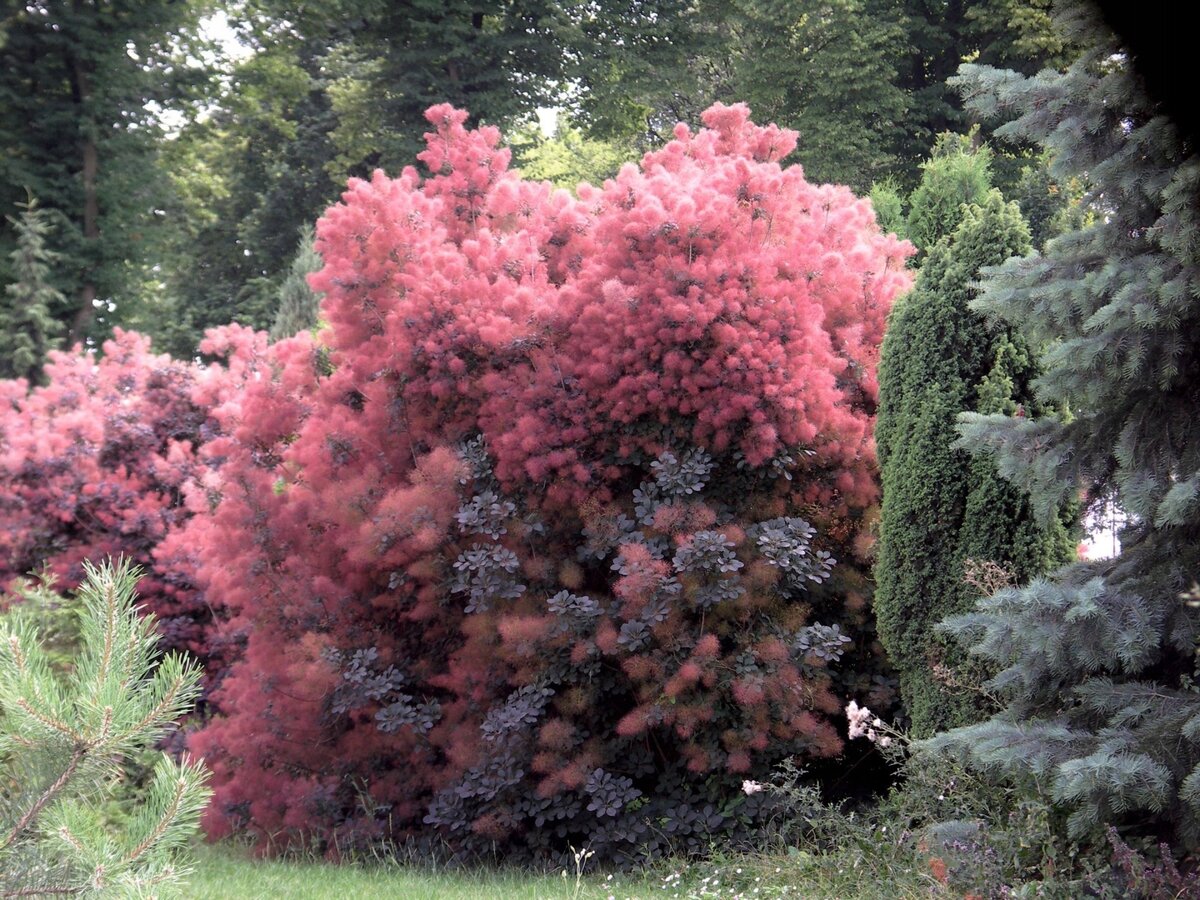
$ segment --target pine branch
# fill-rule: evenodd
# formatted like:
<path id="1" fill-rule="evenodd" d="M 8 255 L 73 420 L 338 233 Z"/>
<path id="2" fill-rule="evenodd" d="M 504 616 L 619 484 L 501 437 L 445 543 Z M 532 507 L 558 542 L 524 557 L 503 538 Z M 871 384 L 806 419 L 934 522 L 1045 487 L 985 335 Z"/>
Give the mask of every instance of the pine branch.
<path id="1" fill-rule="evenodd" d="M 151 708 L 130 730 L 132 734 L 138 734 L 156 722 L 169 721 L 186 687 L 183 677 L 171 681 L 167 691 L 160 701 Z"/>
<path id="2" fill-rule="evenodd" d="M 117 623 L 117 599 L 115 595 L 116 584 L 107 584 L 104 593 L 104 604 L 106 615 L 104 631 L 104 645 L 97 675 L 97 682 L 103 684 L 107 679 L 112 659 L 114 642 L 116 637 Z"/>
<path id="3" fill-rule="evenodd" d="M 154 828 L 126 857 L 128 862 L 133 863 L 137 861 L 160 840 L 177 817 L 181 809 L 183 801 L 189 786 L 188 780 L 184 777 L 180 777 L 176 782 L 175 791 L 168 806 L 163 812 Z"/>
<path id="4" fill-rule="evenodd" d="M 81 736 L 67 724 L 37 711 L 26 698 L 17 699 L 16 705 L 30 717 L 76 742 L 81 741 Z"/>
<path id="5" fill-rule="evenodd" d="M 194 833 L 209 796 L 202 764 L 175 765 L 164 754 L 140 810 L 122 834 L 112 834 L 92 796 L 113 785 L 107 775 L 120 758 L 145 748 L 167 724 L 188 710 L 198 690 L 200 671 L 174 654 L 155 668 L 152 655 L 158 639 L 151 617 L 139 617 L 135 601 L 136 572 L 127 563 L 97 567 L 87 566 L 88 578 L 79 593 L 83 601 L 80 624 L 84 646 L 72 675 L 61 685 L 27 621 L 21 618 L 10 633 L 0 632 L 0 699 L 8 713 L 3 777 L 18 785 L 50 784 L 38 794 L 22 787 L 11 825 L 5 820 L 0 848 L 0 896 L 69 895 L 117 885 L 142 889 L 176 881 L 180 872 L 173 859 Z M 52 697 L 51 714 L 41 712 L 26 696 Z M 56 735 L 72 737 L 68 747 Z M 66 710 L 76 721 L 62 720 Z M 40 880 L 56 882 L 49 888 Z"/>
<path id="6" fill-rule="evenodd" d="M 26 829 L 30 827 L 42 811 L 69 782 L 78 770 L 88 750 L 87 745 L 79 744 L 76 748 L 59 778 L 44 791 L 29 810 L 22 816 L 0 846 L 0 852 L 9 847 Z"/>
<path id="7" fill-rule="evenodd" d="M 0 897 L 30 897 L 52 895 L 75 895 L 83 892 L 84 887 L 29 887 L 15 890 L 6 890 L 0 893 Z"/>

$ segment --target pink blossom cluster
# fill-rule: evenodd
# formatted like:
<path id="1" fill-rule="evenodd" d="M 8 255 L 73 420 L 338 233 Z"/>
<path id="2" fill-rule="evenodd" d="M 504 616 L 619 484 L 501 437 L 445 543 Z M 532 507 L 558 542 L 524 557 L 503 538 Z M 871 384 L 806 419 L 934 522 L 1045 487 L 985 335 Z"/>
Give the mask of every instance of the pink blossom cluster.
<path id="1" fill-rule="evenodd" d="M 853 700 L 846 706 L 846 714 L 849 721 L 848 738 L 853 739 L 864 737 L 881 748 L 888 748 L 892 743 L 894 739 L 881 731 L 886 727 L 884 722 L 867 707 L 861 707 Z"/>
<path id="2" fill-rule="evenodd" d="M 813 622 L 838 622 L 852 633 L 865 623 L 867 521 L 878 494 L 872 434 L 879 344 L 892 300 L 908 286 L 908 245 L 878 231 L 870 205 L 845 188 L 809 184 L 799 167 L 781 165 L 797 135 L 752 123 L 745 105 L 712 107 L 698 132 L 679 125 L 672 140 L 600 187 L 581 185 L 576 196 L 512 173 L 496 128 L 466 129 L 466 113 L 443 104 L 428 110 L 426 169 L 355 181 L 317 226 L 326 329 L 267 346 L 265 337 L 234 326 L 210 334 L 200 351 L 224 361 L 207 366 L 154 355 L 143 337 L 119 331 L 100 354 L 54 354 L 44 387 L 0 382 L 0 584 L 45 560 L 70 588 L 84 559 L 126 554 L 148 570 L 140 588 L 171 637 L 206 660 L 211 678 L 207 717 L 187 740 L 214 770 L 215 801 L 205 816 L 210 835 L 245 828 L 279 841 L 312 839 L 334 849 L 434 826 L 489 847 L 528 827 L 591 828 L 643 792 L 662 816 L 673 806 L 651 793 L 667 768 L 715 790 L 761 792 L 760 776 L 785 754 L 828 758 L 842 751 L 834 661 L 798 640 Z M 838 571 L 800 604 L 779 541 L 754 526 L 801 515 Z M 856 726 L 872 740 L 881 723 L 866 710 Z"/>
<path id="3" fill-rule="evenodd" d="M 96 351 L 52 352 L 44 369 L 46 384 L 31 386 L 24 379 L 0 382 L 0 590 L 43 565 L 59 589 L 72 590 L 83 580 L 83 561 L 125 556 L 143 568 L 138 594 L 158 618 L 168 646 L 184 648 L 208 659 L 206 624 L 210 610 L 195 590 L 171 546 L 181 524 L 204 503 L 189 508 L 183 498 L 201 484 L 209 467 L 199 447 L 211 432 L 210 410 L 239 391 L 265 353 L 266 337 L 236 325 L 209 332 L 205 352 L 223 361 L 204 366 L 153 353 L 147 337 L 120 329 Z"/>
<path id="4" fill-rule="evenodd" d="M 910 284 L 904 261 L 911 248 L 878 230 L 870 205 L 845 188 L 809 184 L 798 166 L 782 167 L 796 134 L 751 123 L 746 106 L 714 106 L 696 134 L 681 125 L 670 142 L 600 187 L 580 186 L 577 197 L 514 174 L 495 128 L 466 129 L 466 113 L 444 105 L 429 109 L 425 178 L 414 169 L 355 181 L 316 228 L 324 268 L 310 282 L 325 295 L 321 336 L 300 335 L 273 346 L 270 371 L 212 409 L 218 435 L 206 449 L 215 466 L 194 501 L 212 504 L 180 540 L 198 550 L 198 579 L 220 611 L 226 639 L 245 641 L 241 657 L 214 697 L 224 712 L 190 738 L 214 768 L 216 795 L 206 823 L 213 834 L 248 824 L 262 833 L 295 834 L 337 826 L 350 814 L 362 830 L 421 827 L 430 797 L 489 761 L 480 717 L 523 688 L 547 679 L 548 660 L 608 673 L 624 707 L 597 698 L 594 678 L 560 689 L 542 713 L 525 768 L 543 800 L 584 790 L 591 772 L 610 764 L 616 743 L 667 735 L 688 772 L 751 773 L 780 745 L 827 757 L 842 749 L 831 719 L 840 705 L 820 660 L 794 661 L 788 645 L 761 625 L 782 604 L 778 569 L 761 561 L 744 572 L 745 590 L 709 616 L 682 602 L 659 607 L 671 568 L 617 528 L 650 461 L 668 449 L 697 448 L 733 472 L 788 470 L 751 496 L 733 498 L 749 523 L 804 509 L 814 525 L 848 548 L 878 494 L 872 441 L 878 349 L 891 301 Z M 529 512 L 506 518 L 493 546 L 463 532 L 460 505 L 472 476 L 459 450 L 473 440 L 485 447 L 496 482 L 484 492 L 499 509 L 501 492 Z M 403 695 L 438 712 L 423 729 L 386 724 L 416 709 L 376 690 L 335 713 L 330 697 L 348 694 L 346 659 L 370 650 L 373 668 L 354 677 L 403 679 Z M 493 551 L 509 562 L 504 577 L 520 588 L 476 606 L 446 590 L 457 560 Z M 718 526 L 713 506 L 681 501 L 663 505 L 649 531 L 675 548 Z M 614 528 L 626 572 L 580 565 L 581 534 Z M 603 613 L 564 630 L 546 605 L 561 590 L 588 596 Z M 469 824 L 482 838 L 504 833 L 511 811 L 499 807 Z M 350 786 L 367 783 L 387 818 L 360 815 Z M 728 546 L 754 551 L 744 526 L 720 524 Z M 778 621 L 794 630 L 806 625 L 812 609 L 792 605 Z M 754 669 L 735 675 L 737 659 L 752 657 Z M 612 722 L 593 722 L 599 705 Z"/>

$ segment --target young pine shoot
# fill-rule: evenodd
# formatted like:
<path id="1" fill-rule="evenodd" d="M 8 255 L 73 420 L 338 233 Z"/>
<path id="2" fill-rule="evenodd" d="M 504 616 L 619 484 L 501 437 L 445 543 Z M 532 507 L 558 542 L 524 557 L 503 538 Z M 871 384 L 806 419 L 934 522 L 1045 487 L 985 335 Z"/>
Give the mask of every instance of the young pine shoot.
<path id="1" fill-rule="evenodd" d="M 156 743 L 193 704 L 199 692 L 200 668 L 175 654 L 158 660 L 154 619 L 140 614 L 135 603 L 138 572 L 127 560 L 88 567 L 86 581 L 79 587 L 81 650 L 72 670 L 64 676 L 53 669 L 34 622 L 19 606 L 0 620 L 0 897 L 45 896 L 159 896 L 170 892 L 186 872 L 180 861 L 208 800 L 207 773 L 201 762 L 177 762 L 163 753 L 135 814 L 118 829 L 106 822 L 101 806 L 117 787 L 124 759 Z"/>

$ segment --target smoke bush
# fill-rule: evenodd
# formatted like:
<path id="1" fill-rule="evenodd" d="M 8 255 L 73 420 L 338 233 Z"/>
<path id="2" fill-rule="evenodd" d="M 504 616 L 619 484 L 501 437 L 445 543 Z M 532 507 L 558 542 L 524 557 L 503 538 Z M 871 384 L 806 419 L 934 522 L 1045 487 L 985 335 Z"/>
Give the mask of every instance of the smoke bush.
<path id="1" fill-rule="evenodd" d="M 879 233 L 870 206 L 843 188 L 808 184 L 799 167 L 780 167 L 796 135 L 751 123 L 745 106 L 715 106 L 697 134 L 680 125 L 672 141 L 603 185 L 571 194 L 512 174 L 495 128 L 465 129 L 466 114 L 444 105 L 430 109 L 425 169 L 355 181 L 317 226 L 326 330 L 273 345 L 272 372 L 213 410 L 211 515 L 192 517 L 179 539 L 196 550 L 200 585 L 244 650 L 216 695 L 223 712 L 190 739 L 214 770 L 216 795 L 206 825 L 216 836 L 243 827 L 277 839 L 317 839 L 332 850 L 385 836 L 444 842 L 464 852 L 496 846 L 528 856 L 559 856 L 571 842 L 618 859 L 668 846 L 700 849 L 714 833 L 737 833 L 757 816 L 764 802 L 739 788 L 785 756 L 836 756 L 842 745 L 832 722 L 846 696 L 879 685 L 865 613 L 865 523 L 877 499 L 872 435 L 879 342 L 892 298 L 907 286 L 906 245 Z"/>
<path id="2" fill-rule="evenodd" d="M 199 488 L 210 463 L 199 447 L 212 434 L 211 407 L 236 394 L 255 371 L 266 341 L 247 329 L 231 326 L 209 333 L 204 351 L 222 359 L 206 366 L 154 354 L 146 337 L 118 329 L 98 352 L 51 352 L 45 371 L 46 385 L 32 387 L 23 379 L 0 381 L 0 584 L 8 585 L 34 571 L 47 571 L 63 590 L 74 590 L 85 578 L 85 560 L 124 557 L 144 569 L 138 591 L 158 619 L 166 648 L 185 648 L 206 658 L 210 609 L 196 590 L 179 548 L 169 534 L 193 513 L 185 497 Z"/>

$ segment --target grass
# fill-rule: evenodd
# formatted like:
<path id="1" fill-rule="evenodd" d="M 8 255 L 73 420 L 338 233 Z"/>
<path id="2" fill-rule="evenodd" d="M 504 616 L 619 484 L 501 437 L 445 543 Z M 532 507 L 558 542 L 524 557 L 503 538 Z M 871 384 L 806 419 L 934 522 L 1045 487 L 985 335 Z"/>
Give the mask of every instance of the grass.
<path id="1" fill-rule="evenodd" d="M 792 900 L 937 900 L 964 895 L 947 887 L 947 881 L 978 882 L 993 877 L 964 859 L 942 858 L 920 846 L 910 822 L 934 820 L 940 809 L 944 767 L 936 773 L 918 770 L 909 778 L 909 790 L 891 796 L 885 805 L 856 814 L 822 801 L 818 788 L 793 767 L 785 767 L 773 790 L 786 800 L 790 813 L 778 829 L 764 830 L 759 853 L 714 852 L 708 861 L 664 860 L 641 872 L 608 874 L 597 870 L 588 853 L 579 852 L 568 871 L 545 874 L 516 869 L 465 870 L 423 863 L 407 856 L 377 856 L 362 863 L 333 865 L 316 858 L 255 860 L 242 845 L 228 843 L 198 847 L 196 871 L 184 896 L 198 898 L 304 898 L 339 900 L 358 897 L 505 900 L 559 898 L 574 900 L 716 900 Z M 920 800 L 938 795 L 937 809 L 930 812 Z"/>
<path id="2" fill-rule="evenodd" d="M 893 865 L 883 841 L 878 859 L 861 853 L 813 854 L 794 850 L 784 855 L 720 857 L 708 863 L 661 865 L 652 871 L 630 874 L 543 875 L 511 870 L 451 871 L 392 863 L 334 865 L 315 860 L 254 860 L 239 847 L 226 845 L 200 847 L 196 857 L 196 870 L 183 894 L 196 900 L 281 897 L 296 900 L 347 900 L 358 897 L 445 900 L 548 900 L 553 897 L 574 900 L 672 900 L 790 898 L 809 900 L 899 900 L 950 896 L 929 873 L 912 871 Z"/>
<path id="3" fill-rule="evenodd" d="M 239 847 L 221 845 L 198 848 L 195 869 L 183 894 L 196 900 L 231 900 L 235 898 L 288 898 L 292 900 L 356 900 L 360 898 L 401 898 L 415 900 L 534 900 L 577 896 L 581 898 L 606 897 L 590 883 L 576 895 L 575 879 L 510 872 L 449 872 L 390 864 L 356 864 L 334 865 L 314 860 L 255 860 Z"/>

